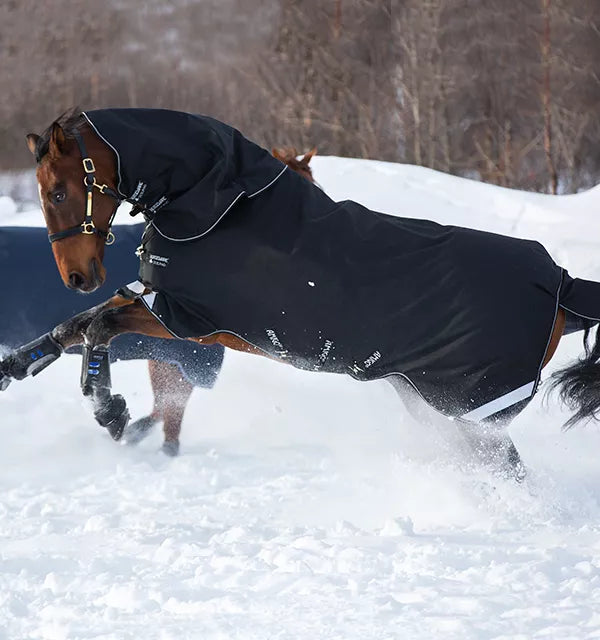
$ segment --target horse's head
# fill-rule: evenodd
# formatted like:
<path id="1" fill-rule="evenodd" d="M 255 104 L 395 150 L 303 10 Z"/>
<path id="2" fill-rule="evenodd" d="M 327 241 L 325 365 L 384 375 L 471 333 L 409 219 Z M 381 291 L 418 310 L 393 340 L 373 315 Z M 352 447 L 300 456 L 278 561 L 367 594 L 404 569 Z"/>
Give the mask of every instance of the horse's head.
<path id="1" fill-rule="evenodd" d="M 37 178 L 41 205 L 54 255 L 62 280 L 66 286 L 84 293 L 92 292 L 104 283 L 106 273 L 102 264 L 105 244 L 113 240 L 110 228 L 119 200 L 116 190 L 116 173 L 115 160 L 111 149 L 94 134 L 82 115 L 70 115 L 61 117 L 40 136 L 33 134 L 27 135 L 27 143 L 37 162 Z"/>
<path id="2" fill-rule="evenodd" d="M 273 148 L 272 153 L 274 157 L 281 161 L 289 167 L 311 182 L 314 182 L 314 180 L 311 167 L 309 165 L 310 161 L 317 151 L 318 149 L 314 148 L 304 155 L 302 159 L 298 160 L 296 148 L 291 147 L 287 147 L 283 148 Z"/>

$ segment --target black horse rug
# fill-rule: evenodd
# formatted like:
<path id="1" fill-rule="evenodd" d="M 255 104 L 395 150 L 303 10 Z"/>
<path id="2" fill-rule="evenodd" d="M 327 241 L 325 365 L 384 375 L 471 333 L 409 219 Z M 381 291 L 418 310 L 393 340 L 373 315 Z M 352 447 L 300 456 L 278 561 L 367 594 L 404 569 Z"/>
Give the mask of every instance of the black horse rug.
<path id="1" fill-rule="evenodd" d="M 0 319 L 0 346 L 17 347 L 45 333 L 67 318 L 107 299 L 107 291 L 114 290 L 137 271 L 138 263 L 135 253 L 144 225 L 122 225 L 114 228 L 116 242 L 106 250 L 105 261 L 107 268 L 106 286 L 89 295 L 79 295 L 65 288 L 60 279 L 49 245 L 46 228 L 16 227 L 0 227 L 0 293 L 2 300 Z M 125 334 L 114 339 L 111 345 L 112 360 L 152 359 L 176 364 L 185 378 L 192 384 L 206 388 L 213 387 L 221 367 L 224 349 L 220 346 L 204 346 L 185 341 L 160 339 L 134 334 Z"/>
<path id="2" fill-rule="evenodd" d="M 600 285 L 571 278 L 537 242 L 374 212 L 352 201 L 336 202 L 229 126 L 209 118 L 166 110 L 98 110 L 84 114 L 96 132 L 115 151 L 121 195 L 137 203 L 149 223 L 144 235 L 139 278 L 153 292 L 143 298 L 150 311 L 177 337 L 204 336 L 218 332 L 232 333 L 264 351 L 303 369 L 350 374 L 361 381 L 399 375 L 407 379 L 428 403 L 445 414 L 480 421 L 534 395 L 559 306 L 568 310 L 570 323 L 580 329 L 580 318 L 600 319 Z"/>

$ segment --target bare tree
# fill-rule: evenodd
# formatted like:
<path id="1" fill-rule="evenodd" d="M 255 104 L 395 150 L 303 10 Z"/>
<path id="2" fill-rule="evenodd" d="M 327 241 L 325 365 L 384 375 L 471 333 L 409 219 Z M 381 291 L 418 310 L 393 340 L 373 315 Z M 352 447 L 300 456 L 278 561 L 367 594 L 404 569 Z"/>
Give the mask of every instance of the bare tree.
<path id="1" fill-rule="evenodd" d="M 46 4 L 27 0 L 6 0 L 0 4 L 0 49 L 3 92 L 0 96 L 0 168 L 31 166 L 22 134 L 47 126 L 53 117 L 69 107 L 98 108 L 109 106 L 164 107 L 207 113 L 235 125 L 264 146 L 289 144 L 303 150 L 317 145 L 321 153 L 409 162 L 506 186 L 561 193 L 588 187 L 600 177 L 600 74 L 596 71 L 600 50 L 600 3 L 596 0 L 523 0 L 501 3 L 496 0 L 258 0 L 147 1 L 106 0 L 100 21 L 93 0 L 61 0 Z"/>

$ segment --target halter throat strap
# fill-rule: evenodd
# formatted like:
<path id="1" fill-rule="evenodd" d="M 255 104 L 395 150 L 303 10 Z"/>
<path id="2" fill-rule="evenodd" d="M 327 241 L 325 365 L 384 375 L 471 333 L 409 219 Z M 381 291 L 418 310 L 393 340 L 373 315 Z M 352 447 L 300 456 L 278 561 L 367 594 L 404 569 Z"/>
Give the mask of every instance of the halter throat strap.
<path id="1" fill-rule="evenodd" d="M 73 135 L 78 145 L 85 174 L 84 180 L 84 184 L 86 188 L 86 206 L 85 215 L 83 223 L 76 225 L 65 230 L 48 235 L 49 242 L 53 243 L 59 240 L 81 233 L 85 235 L 91 235 L 95 234 L 99 236 L 104 240 L 106 245 L 110 245 L 114 242 L 115 238 L 111 228 L 118 206 L 123 200 L 116 191 L 104 184 L 99 184 L 96 179 L 96 171 L 94 163 L 91 157 L 89 157 L 83 138 L 78 130 L 74 130 Z M 108 225 L 108 230 L 104 231 L 96 227 L 93 221 L 93 192 L 94 188 L 98 189 L 101 193 L 109 196 L 117 202 L 117 206 L 110 219 Z"/>

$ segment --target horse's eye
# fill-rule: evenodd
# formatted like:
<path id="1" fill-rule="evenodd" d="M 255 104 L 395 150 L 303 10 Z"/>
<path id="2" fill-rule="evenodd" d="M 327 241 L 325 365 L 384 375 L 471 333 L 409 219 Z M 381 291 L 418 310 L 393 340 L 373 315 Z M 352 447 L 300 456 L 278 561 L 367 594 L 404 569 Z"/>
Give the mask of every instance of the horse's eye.
<path id="1" fill-rule="evenodd" d="M 54 204 L 59 204 L 65 201 L 66 197 L 66 193 L 63 191 L 56 191 L 58 192 L 54 192 L 51 196 L 51 199 Z"/>

